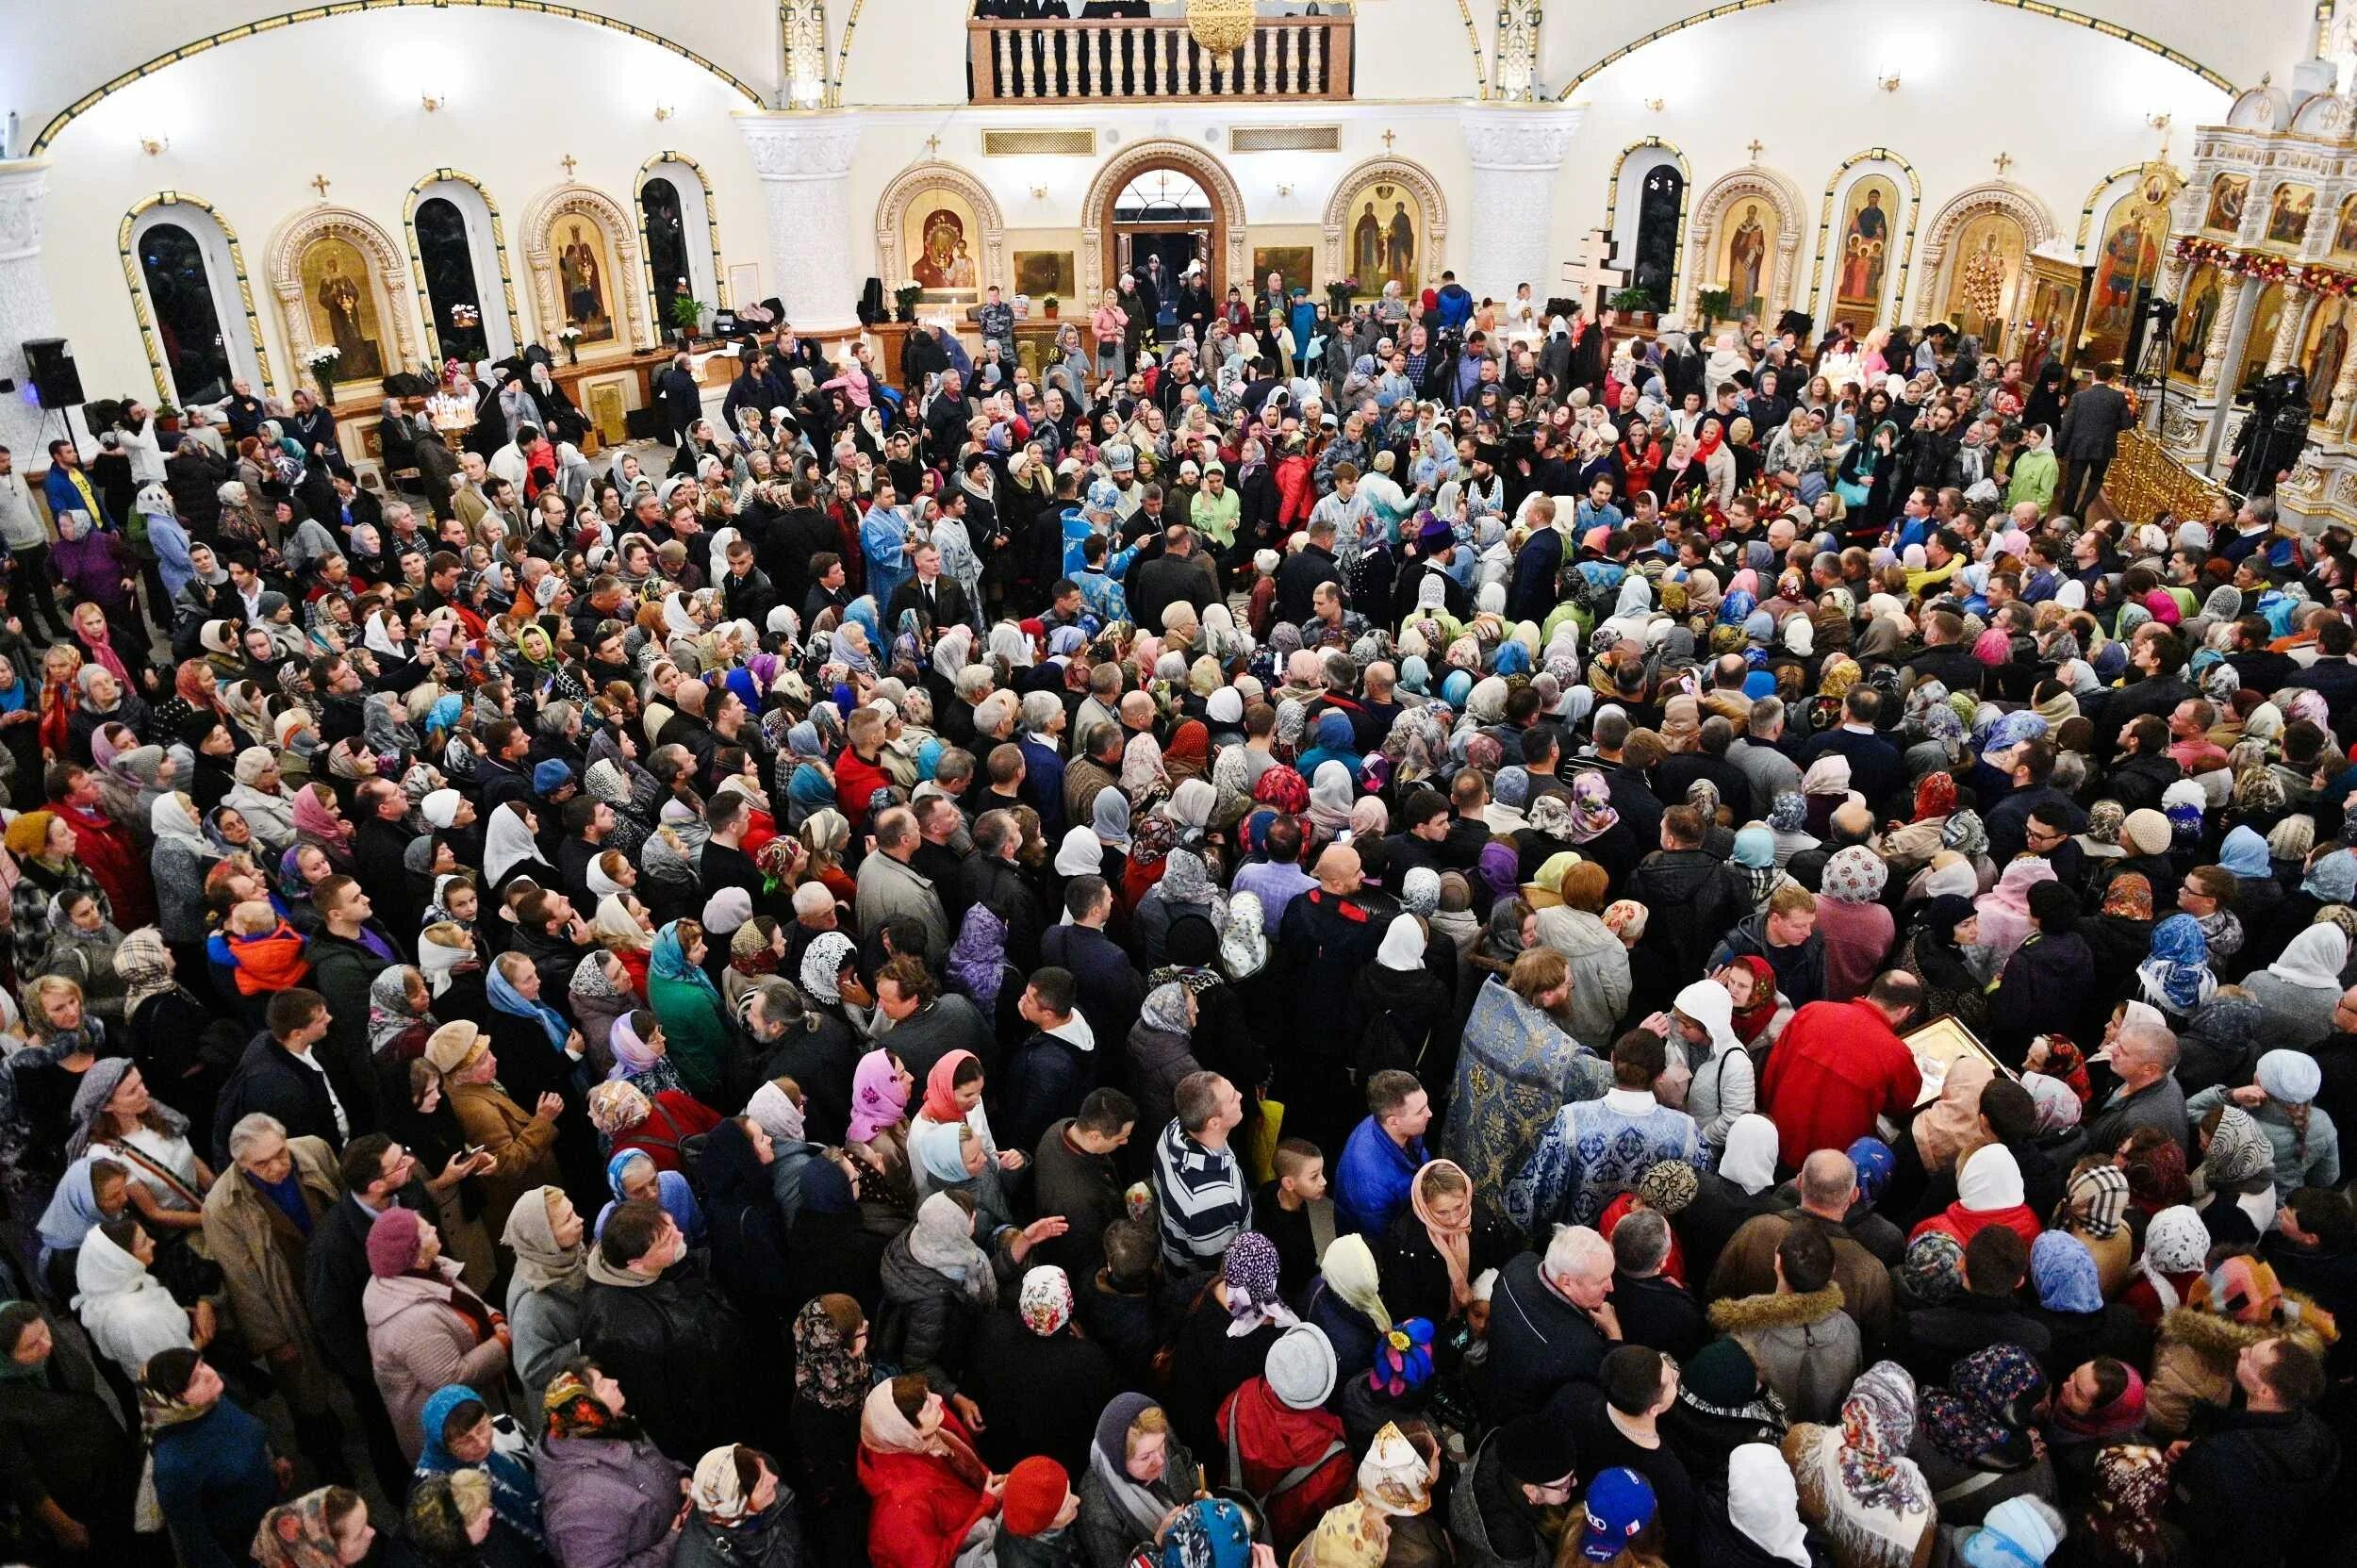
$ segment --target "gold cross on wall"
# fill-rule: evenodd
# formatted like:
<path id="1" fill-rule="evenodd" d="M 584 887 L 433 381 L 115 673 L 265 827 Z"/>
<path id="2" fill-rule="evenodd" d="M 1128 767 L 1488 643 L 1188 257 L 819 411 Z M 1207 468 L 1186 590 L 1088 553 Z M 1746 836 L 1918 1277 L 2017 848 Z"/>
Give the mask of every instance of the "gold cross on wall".
<path id="1" fill-rule="evenodd" d="M 1381 139 L 1386 147 L 1387 153 L 1391 151 L 1395 140 L 1395 133 L 1388 128 L 1382 135 Z"/>
<path id="2" fill-rule="evenodd" d="M 1764 149 L 1764 143 L 1755 139 L 1747 144 L 1753 161 L 1756 161 L 1760 154 Z"/>
<path id="3" fill-rule="evenodd" d="M 931 135 L 926 140 L 930 158 L 937 158 L 940 140 L 937 135 Z"/>
<path id="4" fill-rule="evenodd" d="M 2007 154 L 2001 152 L 1993 160 L 1998 175 L 2003 178 L 2006 171 L 2014 160 Z"/>
<path id="5" fill-rule="evenodd" d="M 578 162 L 569 153 L 559 161 L 566 170 L 569 180 L 572 177 Z"/>
<path id="6" fill-rule="evenodd" d="M 324 175 L 315 175 L 314 181 L 309 182 L 318 191 L 321 200 L 325 200 L 330 182 Z"/>

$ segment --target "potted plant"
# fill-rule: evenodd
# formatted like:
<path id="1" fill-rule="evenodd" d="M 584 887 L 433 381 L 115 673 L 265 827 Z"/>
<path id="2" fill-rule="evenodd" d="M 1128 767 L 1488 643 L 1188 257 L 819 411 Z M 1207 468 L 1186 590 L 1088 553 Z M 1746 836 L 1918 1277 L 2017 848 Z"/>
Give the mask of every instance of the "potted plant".
<path id="1" fill-rule="evenodd" d="M 1734 303 L 1731 290 L 1723 289 L 1706 289 L 1700 291 L 1697 298 L 1697 305 L 1702 317 L 1702 324 L 1706 327 L 1732 315 Z"/>
<path id="2" fill-rule="evenodd" d="M 896 288 L 894 293 L 897 320 L 902 323 L 913 322 L 915 319 L 915 307 L 923 292 L 921 286 L 911 280 Z"/>
<path id="3" fill-rule="evenodd" d="M 567 353 L 569 364 L 578 364 L 577 350 L 578 343 L 583 335 L 578 325 L 568 323 L 560 329 L 557 335 Z"/>
<path id="4" fill-rule="evenodd" d="M 1656 301 L 1652 290 L 1631 286 L 1613 293 L 1608 300 L 1609 306 L 1637 326 L 1651 326 L 1654 319 Z"/>
<path id="5" fill-rule="evenodd" d="M 167 401 L 156 407 L 152 413 L 157 436 L 175 436 L 181 431 L 184 415 L 182 409 Z"/>
<path id="6" fill-rule="evenodd" d="M 1044 319 L 1053 321 L 1059 319 L 1060 304 L 1059 296 L 1053 293 L 1046 293 L 1041 300 Z"/>
<path id="7" fill-rule="evenodd" d="M 681 333 L 683 339 L 692 341 L 698 334 L 703 322 L 710 312 L 710 307 L 683 292 L 672 296 L 668 308 L 672 323 Z"/>
<path id="8" fill-rule="evenodd" d="M 334 402 L 334 369 L 340 356 L 340 350 L 331 343 L 315 346 L 304 358 L 304 364 L 312 373 L 320 388 L 321 404 L 331 406 Z"/>
<path id="9" fill-rule="evenodd" d="M 1330 313 L 1337 318 L 1347 316 L 1360 290 L 1360 280 L 1354 275 L 1329 281 L 1327 285 Z"/>

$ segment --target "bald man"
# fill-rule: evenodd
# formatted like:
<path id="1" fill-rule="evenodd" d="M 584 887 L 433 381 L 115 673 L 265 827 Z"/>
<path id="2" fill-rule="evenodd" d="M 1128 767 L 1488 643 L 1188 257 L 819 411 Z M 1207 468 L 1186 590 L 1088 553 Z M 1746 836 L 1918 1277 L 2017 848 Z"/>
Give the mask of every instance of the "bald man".
<path id="1" fill-rule="evenodd" d="M 1312 869 L 1318 884 L 1290 901 L 1280 921 L 1274 961 L 1280 972 L 1279 991 L 1292 1010 L 1291 1049 L 1279 1054 L 1289 1129 L 1336 1151 L 1357 1115 L 1346 1071 L 1365 1027 L 1354 1001 L 1357 975 L 1373 963 L 1384 933 L 1382 925 L 1359 895 L 1363 874 L 1359 852 L 1345 844 L 1333 844 L 1322 852 Z M 1307 1113 L 1307 1127 L 1296 1119 Z"/>
<path id="2" fill-rule="evenodd" d="M 1891 1224 L 1874 1213 L 1859 1194 L 1856 1166 L 1844 1151 L 1827 1148 L 1809 1152 L 1800 1168 L 1797 1187 L 1800 1203 L 1797 1212 L 1758 1214 L 1743 1222 L 1713 1261 L 1689 1259 L 1689 1267 L 1706 1279 L 1711 1300 L 1768 1293 L 1775 1288 L 1774 1262 L 1777 1246 L 1793 1222 L 1813 1222 L 1833 1244 L 1836 1281 L 1842 1286 L 1845 1312 L 1856 1323 L 1869 1356 L 1887 1344 L 1892 1326 L 1892 1287 L 1888 1269 L 1877 1254 L 1880 1249 L 1897 1250 L 1904 1240 Z"/>

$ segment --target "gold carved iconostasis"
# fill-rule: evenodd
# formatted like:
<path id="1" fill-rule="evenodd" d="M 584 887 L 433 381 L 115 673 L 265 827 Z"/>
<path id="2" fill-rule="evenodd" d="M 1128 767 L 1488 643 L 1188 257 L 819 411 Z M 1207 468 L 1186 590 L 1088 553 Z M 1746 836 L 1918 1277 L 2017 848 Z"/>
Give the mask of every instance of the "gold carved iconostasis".
<path id="1" fill-rule="evenodd" d="M 541 324 L 542 338 L 554 344 L 568 329 L 578 333 L 572 347 L 584 361 L 628 356 L 654 349 L 658 338 L 642 275 L 642 244 L 639 232 L 613 199 L 586 185 L 568 184 L 540 194 L 524 210 L 522 231 L 536 318 Z"/>

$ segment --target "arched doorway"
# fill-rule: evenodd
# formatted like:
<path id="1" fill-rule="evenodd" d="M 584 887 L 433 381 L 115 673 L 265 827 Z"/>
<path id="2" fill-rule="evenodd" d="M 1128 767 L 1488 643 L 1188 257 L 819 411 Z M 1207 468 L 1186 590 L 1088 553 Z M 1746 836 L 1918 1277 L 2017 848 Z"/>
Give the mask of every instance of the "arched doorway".
<path id="1" fill-rule="evenodd" d="M 1244 213 L 1240 190 L 1222 166 L 1199 150 L 1178 140 L 1152 140 L 1130 146 L 1105 164 L 1093 182 L 1083 206 L 1081 277 L 1093 290 L 1114 286 L 1124 271 L 1159 256 L 1173 280 L 1188 260 L 1201 259 L 1206 272 L 1205 287 L 1216 300 L 1230 283 L 1243 283 Z"/>
<path id="2" fill-rule="evenodd" d="M 1127 272 L 1138 277 L 1141 296 L 1150 296 L 1156 309 L 1155 335 L 1163 341 L 1175 337 L 1178 281 L 1198 263 L 1210 272 L 1215 215 L 1209 194 L 1188 170 L 1165 165 L 1141 172 L 1113 195 L 1106 227 L 1112 238 L 1113 277 Z"/>

